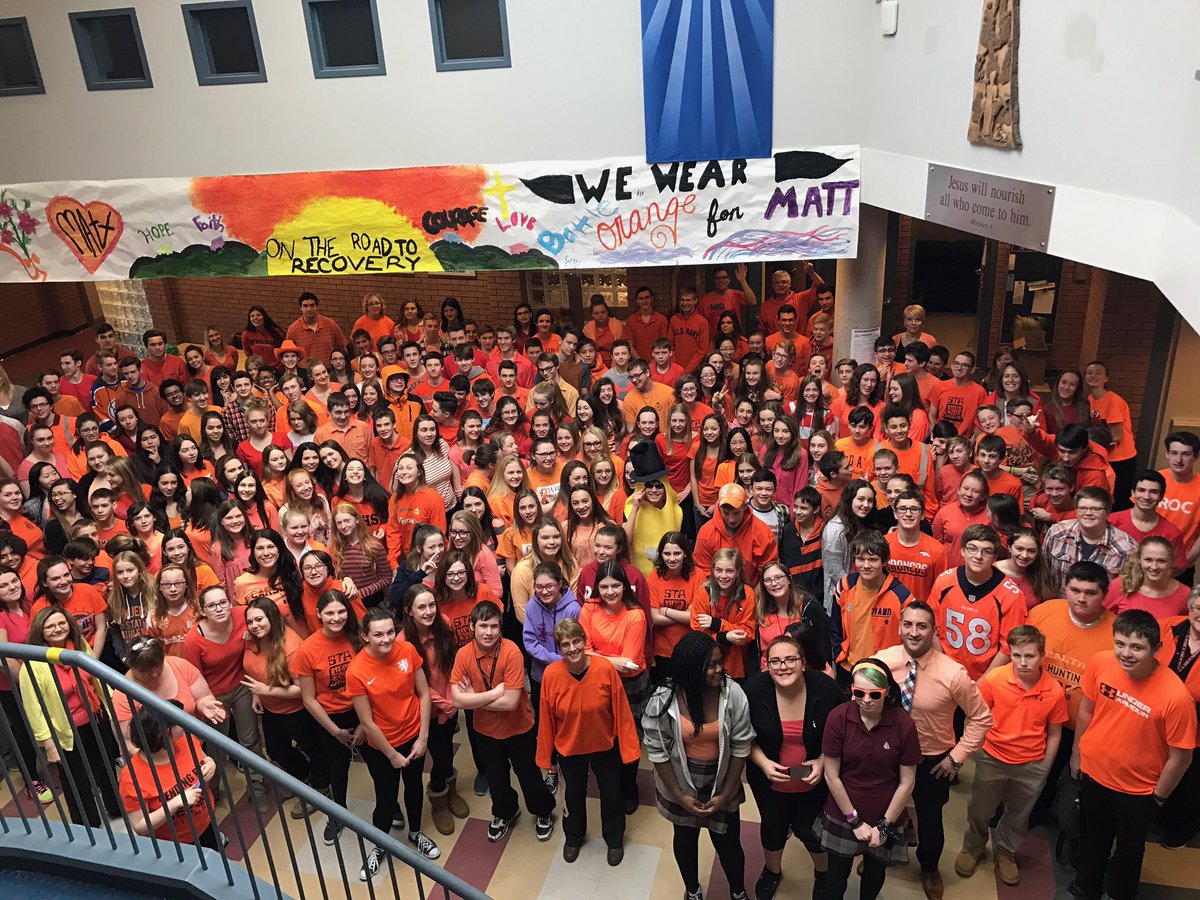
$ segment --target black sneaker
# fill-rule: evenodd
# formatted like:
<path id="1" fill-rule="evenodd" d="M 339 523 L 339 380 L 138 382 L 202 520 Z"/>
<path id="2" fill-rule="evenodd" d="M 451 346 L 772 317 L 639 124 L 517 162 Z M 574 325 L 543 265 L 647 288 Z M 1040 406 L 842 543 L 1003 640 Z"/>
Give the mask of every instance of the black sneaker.
<path id="1" fill-rule="evenodd" d="M 782 877 L 781 873 L 776 873 L 764 867 L 755 885 L 755 894 L 756 900 L 772 900 L 780 883 Z"/>
<path id="2" fill-rule="evenodd" d="M 360 881 L 366 882 L 371 880 L 378 872 L 381 867 L 382 861 L 385 855 L 385 851 L 377 847 L 372 849 L 362 867 L 359 874 Z"/>
<path id="3" fill-rule="evenodd" d="M 489 792 L 488 777 L 483 773 L 478 773 L 475 778 L 473 784 L 473 790 L 476 796 L 486 796 Z"/>
<path id="4" fill-rule="evenodd" d="M 440 850 L 434 841 L 430 838 L 422 831 L 409 832 L 408 838 L 409 842 L 413 845 L 420 854 L 429 859 L 437 859 L 440 855 Z"/>
<path id="5" fill-rule="evenodd" d="M 392 823 L 391 827 L 394 829 L 404 829 L 406 822 L 403 810 L 398 805 L 392 817 Z"/>
<path id="6" fill-rule="evenodd" d="M 557 770 L 551 770 L 546 773 L 544 779 L 545 785 L 551 794 L 556 794 L 559 784 L 559 774 Z"/>
<path id="7" fill-rule="evenodd" d="M 553 814 L 543 817 L 537 817 L 535 823 L 535 834 L 539 842 L 545 842 L 549 840 L 553 834 L 555 826 L 555 818 Z"/>
<path id="8" fill-rule="evenodd" d="M 506 836 L 520 816 L 519 810 L 510 819 L 506 820 L 499 817 L 493 817 L 488 827 L 487 838 L 489 842 L 498 842 Z"/>
<path id="9" fill-rule="evenodd" d="M 703 888 L 698 888 L 695 892 L 687 891 L 685 887 L 685 900 L 704 900 Z"/>
<path id="10" fill-rule="evenodd" d="M 745 889 L 730 893 L 730 900 L 748 900 L 748 896 Z"/>
<path id="11" fill-rule="evenodd" d="M 323 843 L 327 846 L 331 846 L 338 842 L 343 826 L 330 819 L 327 822 L 323 832 Z"/>

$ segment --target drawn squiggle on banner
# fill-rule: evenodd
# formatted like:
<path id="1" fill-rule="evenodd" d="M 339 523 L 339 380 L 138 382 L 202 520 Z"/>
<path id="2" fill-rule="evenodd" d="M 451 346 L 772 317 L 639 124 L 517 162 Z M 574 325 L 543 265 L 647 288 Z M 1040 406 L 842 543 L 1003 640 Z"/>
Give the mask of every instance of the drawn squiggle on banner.
<path id="1" fill-rule="evenodd" d="M 716 262 L 753 257 L 808 258 L 814 256 L 822 257 L 845 252 L 851 245 L 852 228 L 822 226 L 808 232 L 772 231 L 757 229 L 748 229 L 737 232 L 707 249 L 703 255 L 706 260 Z"/>

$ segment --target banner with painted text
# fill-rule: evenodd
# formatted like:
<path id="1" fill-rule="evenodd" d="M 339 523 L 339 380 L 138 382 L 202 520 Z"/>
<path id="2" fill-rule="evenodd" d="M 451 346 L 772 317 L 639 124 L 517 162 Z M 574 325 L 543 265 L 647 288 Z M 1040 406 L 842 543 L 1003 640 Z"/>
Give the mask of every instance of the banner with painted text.
<path id="1" fill-rule="evenodd" d="M 67 281 L 181 277 L 365 274 L 515 269 L 621 268 L 634 266 L 852 257 L 856 254 L 861 181 L 858 146 L 779 151 L 769 158 L 647 164 L 634 160 L 447 166 L 383 170 L 85 182 L 31 183 L 0 187 L 0 281 Z"/>

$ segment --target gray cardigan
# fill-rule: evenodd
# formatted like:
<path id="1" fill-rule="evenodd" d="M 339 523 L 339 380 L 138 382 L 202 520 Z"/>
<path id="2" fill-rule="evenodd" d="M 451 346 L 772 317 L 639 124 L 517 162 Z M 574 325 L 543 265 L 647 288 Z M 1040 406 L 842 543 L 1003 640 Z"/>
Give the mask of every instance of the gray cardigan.
<path id="1" fill-rule="evenodd" d="M 647 750 L 650 761 L 655 764 L 670 763 L 680 789 L 685 790 L 693 797 L 698 796 L 687 767 L 677 694 L 668 686 L 662 686 L 656 690 L 648 702 L 642 721 L 644 732 L 643 742 Z M 748 701 L 740 686 L 727 677 L 723 683 L 719 701 L 718 718 L 720 723 L 719 736 L 718 767 L 715 783 L 718 789 L 723 783 L 731 757 L 745 758 L 749 756 L 755 735 L 751 722 Z"/>

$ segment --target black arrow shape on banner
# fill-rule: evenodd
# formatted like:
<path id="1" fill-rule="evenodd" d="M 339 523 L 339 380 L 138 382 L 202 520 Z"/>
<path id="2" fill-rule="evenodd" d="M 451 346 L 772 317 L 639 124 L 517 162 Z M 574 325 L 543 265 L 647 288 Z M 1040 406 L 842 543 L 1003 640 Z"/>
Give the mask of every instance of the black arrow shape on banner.
<path id="1" fill-rule="evenodd" d="M 575 203 L 575 195 L 572 177 L 568 175 L 546 175 L 528 179 L 520 179 L 525 186 L 538 197 L 549 202 L 566 205 Z"/>
<path id="2" fill-rule="evenodd" d="M 840 159 L 823 153 L 812 151 L 784 151 L 774 155 L 775 165 L 775 181 L 779 183 L 795 179 L 818 179 L 827 177 L 847 163 L 850 159 Z"/>

